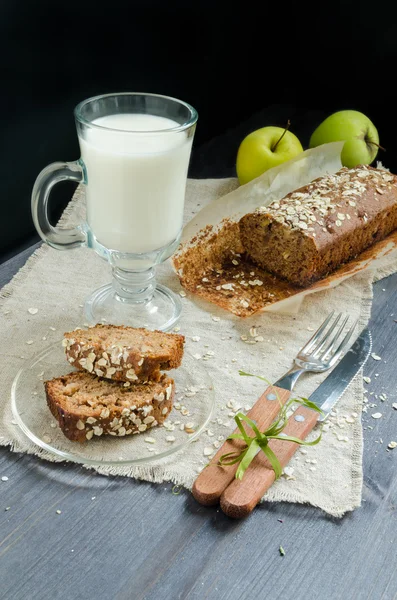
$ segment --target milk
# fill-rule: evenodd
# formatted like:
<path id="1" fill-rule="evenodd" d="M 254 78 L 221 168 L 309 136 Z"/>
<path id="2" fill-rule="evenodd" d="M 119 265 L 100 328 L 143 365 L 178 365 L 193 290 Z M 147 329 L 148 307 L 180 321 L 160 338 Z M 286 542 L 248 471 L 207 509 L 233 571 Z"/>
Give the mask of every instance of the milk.
<path id="1" fill-rule="evenodd" d="M 108 129 L 89 127 L 79 137 L 82 159 L 86 167 L 87 176 L 86 199 L 88 224 L 97 241 L 107 248 L 126 253 L 146 253 L 168 245 L 177 238 L 181 230 L 187 173 L 193 136 L 188 137 L 186 131 L 178 132 L 161 131 L 180 125 L 171 119 L 145 114 L 116 114 L 95 119 L 92 123 Z"/>

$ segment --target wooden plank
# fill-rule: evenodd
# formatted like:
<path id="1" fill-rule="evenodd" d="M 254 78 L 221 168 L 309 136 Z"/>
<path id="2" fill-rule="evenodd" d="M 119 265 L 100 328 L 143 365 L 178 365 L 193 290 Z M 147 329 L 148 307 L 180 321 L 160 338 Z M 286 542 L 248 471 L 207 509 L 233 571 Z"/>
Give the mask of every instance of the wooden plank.
<path id="1" fill-rule="evenodd" d="M 30 256 L 37 248 L 41 246 L 42 242 L 39 242 L 27 248 L 20 253 L 12 257 L 0 265 L 0 289 L 9 282 L 18 270 L 25 264 L 27 260 Z"/>

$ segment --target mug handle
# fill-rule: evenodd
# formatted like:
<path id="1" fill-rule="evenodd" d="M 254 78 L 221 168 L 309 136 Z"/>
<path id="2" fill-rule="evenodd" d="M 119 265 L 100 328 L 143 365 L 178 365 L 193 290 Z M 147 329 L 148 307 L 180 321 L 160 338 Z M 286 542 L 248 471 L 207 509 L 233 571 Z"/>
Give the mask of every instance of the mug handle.
<path id="1" fill-rule="evenodd" d="M 54 248 L 60 250 L 64 250 L 86 245 L 87 238 L 84 229 L 79 225 L 72 228 L 60 229 L 51 225 L 48 218 L 48 203 L 51 191 L 54 185 L 61 181 L 73 181 L 79 183 L 85 182 L 85 175 L 83 163 L 79 160 L 72 162 L 56 162 L 49 165 L 40 172 L 35 182 L 32 193 L 31 204 L 32 215 L 35 226 L 41 238 L 48 244 Z"/>

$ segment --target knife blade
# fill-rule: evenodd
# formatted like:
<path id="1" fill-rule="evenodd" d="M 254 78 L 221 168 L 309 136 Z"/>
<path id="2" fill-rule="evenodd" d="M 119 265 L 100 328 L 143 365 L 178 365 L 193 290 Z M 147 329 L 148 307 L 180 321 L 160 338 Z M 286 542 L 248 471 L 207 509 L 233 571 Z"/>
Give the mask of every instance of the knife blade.
<path id="1" fill-rule="evenodd" d="M 371 352 L 372 346 L 372 339 L 369 330 L 365 328 L 349 351 L 309 398 L 313 402 L 323 411 L 322 415 L 302 405 L 289 417 L 284 433 L 304 440 L 319 421 L 324 421 L 353 380 L 365 364 Z M 259 452 L 254 459 L 245 473 L 242 480 L 234 479 L 223 492 L 220 501 L 221 508 L 225 514 L 233 518 L 241 518 L 247 516 L 252 511 L 259 501 L 275 480 L 275 473 L 271 465 L 263 452 Z M 269 441 L 269 446 L 276 455 L 282 466 L 284 468 L 300 446 L 296 443 L 277 439 Z"/>
<path id="2" fill-rule="evenodd" d="M 318 420 L 319 422 L 324 421 L 352 381 L 357 373 L 363 368 L 372 350 L 372 336 L 366 327 L 350 349 L 339 363 L 313 393 L 309 399 L 322 409 L 322 414 Z"/>

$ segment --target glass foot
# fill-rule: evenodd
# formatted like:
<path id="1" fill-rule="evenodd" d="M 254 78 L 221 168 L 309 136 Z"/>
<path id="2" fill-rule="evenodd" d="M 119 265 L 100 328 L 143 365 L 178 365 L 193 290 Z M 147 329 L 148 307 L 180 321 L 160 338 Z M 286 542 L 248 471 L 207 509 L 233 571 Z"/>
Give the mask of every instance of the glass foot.
<path id="1" fill-rule="evenodd" d="M 91 326 L 98 323 L 142 327 L 153 330 L 167 331 L 173 328 L 179 319 L 182 309 L 182 302 L 171 290 L 157 283 L 149 300 L 135 301 L 120 296 L 112 284 L 108 284 L 97 289 L 87 300 L 85 304 L 85 318 Z"/>

